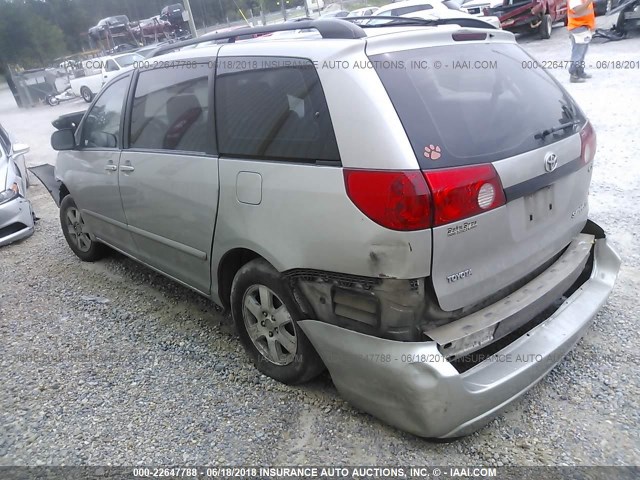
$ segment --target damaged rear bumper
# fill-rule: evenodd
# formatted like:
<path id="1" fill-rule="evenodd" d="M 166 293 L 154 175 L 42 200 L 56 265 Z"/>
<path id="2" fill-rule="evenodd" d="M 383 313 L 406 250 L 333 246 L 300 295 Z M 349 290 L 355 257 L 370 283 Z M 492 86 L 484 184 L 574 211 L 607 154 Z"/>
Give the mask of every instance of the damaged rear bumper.
<path id="1" fill-rule="evenodd" d="M 401 429 L 423 437 L 450 438 L 467 435 L 486 424 L 508 405 L 542 379 L 573 347 L 590 325 L 612 290 L 620 265 L 620 258 L 607 243 L 605 238 L 595 240 L 591 275 L 554 313 L 541 323 L 493 355 L 463 373 L 459 372 L 440 351 L 436 342 L 402 342 L 374 337 L 315 320 L 302 320 L 299 324 L 313 344 L 330 372 L 335 386 L 345 398 L 357 407 Z"/>

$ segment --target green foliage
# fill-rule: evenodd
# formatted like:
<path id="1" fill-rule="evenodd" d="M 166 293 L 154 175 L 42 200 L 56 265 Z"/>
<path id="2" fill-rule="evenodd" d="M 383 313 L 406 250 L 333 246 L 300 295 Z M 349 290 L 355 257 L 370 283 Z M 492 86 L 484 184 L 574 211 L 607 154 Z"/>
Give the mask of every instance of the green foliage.
<path id="1" fill-rule="evenodd" d="M 0 18 L 0 64 L 18 64 L 24 68 L 41 67 L 46 66 L 51 60 L 64 54 L 67 50 L 62 30 L 55 24 L 34 13 L 29 2 L 23 3 L 3 2 L 1 6 L 3 14 Z"/>
<path id="2" fill-rule="evenodd" d="M 103 18 L 116 15 L 125 15 L 132 21 L 159 15 L 163 7 L 175 3 L 182 3 L 181 0 L 0 0 L 0 71 L 8 64 L 19 64 L 25 68 L 43 66 L 64 54 L 78 52 L 90 47 L 86 31 Z M 261 9 L 274 12 L 279 11 L 279 0 L 191 0 L 191 7 L 197 26 L 210 25 L 241 19 L 238 8 L 249 18 L 251 13 L 259 18 Z M 304 6 L 304 0 L 289 0 L 286 7 Z"/>

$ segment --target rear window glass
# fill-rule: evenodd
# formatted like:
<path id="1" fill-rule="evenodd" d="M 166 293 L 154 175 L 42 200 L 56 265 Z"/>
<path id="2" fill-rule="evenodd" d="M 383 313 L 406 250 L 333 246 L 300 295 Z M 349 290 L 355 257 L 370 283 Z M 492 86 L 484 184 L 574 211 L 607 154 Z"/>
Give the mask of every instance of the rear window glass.
<path id="1" fill-rule="evenodd" d="M 323 161 L 339 161 L 338 150 L 328 109 L 318 75 L 313 64 L 306 59 L 266 57 L 227 57 L 218 59 L 215 98 L 219 154 L 268 159 L 283 159 L 306 162 Z"/>
<path id="2" fill-rule="evenodd" d="M 432 47 L 372 56 L 373 64 L 387 91 L 408 136 L 422 169 L 491 162 L 523 153 L 559 140 L 576 132 L 579 126 L 548 135 L 543 140 L 535 138 L 536 134 L 576 119 L 583 123 L 584 119 L 572 100 L 554 79 L 542 69 L 527 68 L 532 59 L 516 44 L 457 44 L 450 46 Z"/>

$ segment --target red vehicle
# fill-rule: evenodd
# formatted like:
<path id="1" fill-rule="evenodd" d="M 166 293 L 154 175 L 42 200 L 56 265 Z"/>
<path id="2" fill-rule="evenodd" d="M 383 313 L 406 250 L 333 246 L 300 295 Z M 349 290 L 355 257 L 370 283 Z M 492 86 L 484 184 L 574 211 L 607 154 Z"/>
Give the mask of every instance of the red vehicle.
<path id="1" fill-rule="evenodd" d="M 163 40 L 168 37 L 173 27 L 169 21 L 161 19 L 160 16 L 155 16 L 150 18 L 141 20 L 136 25 L 132 27 L 132 30 L 137 39 L 142 41 L 145 43 L 153 42 L 154 43 L 160 40 Z"/>
<path id="2" fill-rule="evenodd" d="M 566 24 L 568 7 L 567 0 L 504 0 L 503 4 L 497 7 L 489 8 L 484 11 L 485 15 L 497 16 L 501 24 L 501 28 L 516 33 L 522 33 L 536 31 L 540 33 L 541 38 L 546 39 L 550 38 L 552 30 L 552 25 L 557 22 L 562 21 Z"/>

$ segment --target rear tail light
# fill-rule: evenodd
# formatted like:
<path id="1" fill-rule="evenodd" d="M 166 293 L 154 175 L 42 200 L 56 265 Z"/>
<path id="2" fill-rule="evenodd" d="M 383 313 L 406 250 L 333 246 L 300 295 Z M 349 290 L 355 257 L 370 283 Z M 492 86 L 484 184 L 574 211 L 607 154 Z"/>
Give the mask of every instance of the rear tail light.
<path id="1" fill-rule="evenodd" d="M 454 33 L 451 38 L 455 41 L 473 41 L 486 40 L 487 34 L 485 33 Z"/>
<path id="2" fill-rule="evenodd" d="M 458 221 L 496 208 L 506 203 L 505 197 L 501 182 L 497 173 L 491 164 L 483 164 L 466 167 L 445 169 L 423 172 L 431 190 L 433 203 L 434 214 L 433 225 L 436 226 Z"/>
<path id="3" fill-rule="evenodd" d="M 380 225 L 393 230 L 408 231 L 419 230 L 454 222 L 491 210 L 505 204 L 505 197 L 501 182 L 493 166 L 488 164 L 465 167 L 435 170 L 423 172 L 415 171 L 377 171 L 344 169 L 346 192 L 353 203 L 369 218 Z"/>
<path id="4" fill-rule="evenodd" d="M 429 190 L 421 171 L 377 171 L 344 169 L 344 175 L 347 194 L 353 203 L 369 218 L 380 225 L 393 230 L 409 231 L 425 229 L 431 227 L 431 203 Z"/>
<path id="5" fill-rule="evenodd" d="M 596 134 L 594 129 L 588 120 L 580 132 L 581 144 L 581 157 L 583 164 L 590 163 L 594 159 L 597 145 L 596 138 Z"/>

